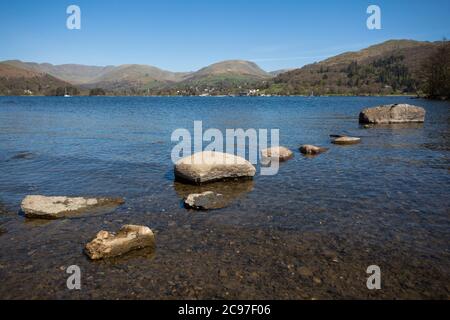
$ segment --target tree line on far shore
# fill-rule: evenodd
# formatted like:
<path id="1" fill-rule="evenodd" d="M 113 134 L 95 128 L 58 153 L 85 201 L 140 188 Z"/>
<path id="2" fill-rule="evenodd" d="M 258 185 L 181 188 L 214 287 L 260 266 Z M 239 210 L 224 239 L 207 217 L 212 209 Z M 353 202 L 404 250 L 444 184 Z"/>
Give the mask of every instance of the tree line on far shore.
<path id="1" fill-rule="evenodd" d="M 435 53 L 431 55 L 429 59 L 423 65 L 423 73 L 422 75 L 424 80 L 424 92 L 428 98 L 435 99 L 450 99 L 450 41 L 444 40 L 438 47 Z"/>

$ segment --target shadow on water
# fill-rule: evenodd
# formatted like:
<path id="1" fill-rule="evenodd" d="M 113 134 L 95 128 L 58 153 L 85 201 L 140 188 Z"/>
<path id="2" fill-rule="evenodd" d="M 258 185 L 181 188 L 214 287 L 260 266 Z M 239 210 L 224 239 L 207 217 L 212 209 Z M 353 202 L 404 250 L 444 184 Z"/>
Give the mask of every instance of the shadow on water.
<path id="1" fill-rule="evenodd" d="M 424 127 L 424 123 L 398 123 L 396 124 L 360 124 L 360 128 L 363 129 L 387 129 L 395 131 L 397 130 L 410 129 L 420 129 Z"/>
<path id="2" fill-rule="evenodd" d="M 16 105 L 17 103 L 16 101 L 12 100 L 6 100 L 5 102 L 4 100 L 2 104 L 9 105 Z"/>
<path id="3" fill-rule="evenodd" d="M 35 156 L 32 152 L 26 151 L 23 151 L 19 152 L 10 158 L 10 160 L 22 160 L 31 159 L 35 157 Z"/>

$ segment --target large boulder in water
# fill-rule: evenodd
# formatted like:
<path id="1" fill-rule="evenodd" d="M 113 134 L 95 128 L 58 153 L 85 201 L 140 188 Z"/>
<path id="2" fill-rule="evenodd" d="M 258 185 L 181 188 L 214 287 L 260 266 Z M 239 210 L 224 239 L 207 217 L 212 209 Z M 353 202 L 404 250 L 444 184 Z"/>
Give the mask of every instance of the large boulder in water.
<path id="1" fill-rule="evenodd" d="M 151 229 L 145 226 L 124 225 L 117 234 L 111 233 L 107 231 L 100 231 L 93 240 L 86 245 L 85 250 L 90 259 L 95 260 L 119 256 L 134 250 L 149 247 L 155 247 L 155 239 L 154 234 Z"/>
<path id="2" fill-rule="evenodd" d="M 95 208 L 104 207 L 114 207 L 123 204 L 124 200 L 121 198 L 92 198 L 76 197 L 56 196 L 50 197 L 39 195 L 28 195 L 23 200 L 21 204 L 21 208 L 27 218 L 52 219 L 57 219 L 81 213 Z"/>
<path id="3" fill-rule="evenodd" d="M 175 165 L 174 172 L 177 179 L 197 184 L 230 179 L 243 178 L 252 178 L 256 172 L 256 168 L 248 161 L 244 158 L 220 152 L 207 151 L 197 153 L 191 156 L 186 157 L 178 161 Z"/>
<path id="4" fill-rule="evenodd" d="M 425 120 L 425 116 L 426 112 L 424 108 L 419 107 L 406 104 L 393 104 L 391 105 L 385 105 L 372 108 L 367 108 L 361 111 L 359 118 L 359 122 L 362 124 L 385 124 L 408 123 L 423 123 Z"/>

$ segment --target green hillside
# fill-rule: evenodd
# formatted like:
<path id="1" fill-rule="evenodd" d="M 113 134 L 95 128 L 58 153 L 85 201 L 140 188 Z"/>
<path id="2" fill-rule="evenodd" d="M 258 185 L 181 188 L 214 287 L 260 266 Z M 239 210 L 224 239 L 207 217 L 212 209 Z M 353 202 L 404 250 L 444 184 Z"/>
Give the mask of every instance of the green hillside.
<path id="1" fill-rule="evenodd" d="M 356 52 L 348 52 L 314 64 L 308 65 L 302 68 L 279 74 L 271 83 L 263 87 L 267 93 L 283 94 L 290 95 L 296 94 L 307 95 L 313 93 L 317 95 L 332 94 L 346 94 L 350 95 L 367 94 L 393 94 L 416 93 L 423 85 L 422 69 L 424 64 L 437 47 L 436 43 L 412 41 L 408 40 L 393 40 Z"/>

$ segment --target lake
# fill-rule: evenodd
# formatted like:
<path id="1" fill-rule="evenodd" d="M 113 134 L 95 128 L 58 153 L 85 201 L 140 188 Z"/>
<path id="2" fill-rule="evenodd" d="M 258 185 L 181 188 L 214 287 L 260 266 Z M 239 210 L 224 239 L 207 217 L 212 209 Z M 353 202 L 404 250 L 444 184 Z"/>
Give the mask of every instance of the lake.
<path id="1" fill-rule="evenodd" d="M 107 298 L 144 299 L 212 298 L 232 299 L 438 298 L 450 299 L 450 103 L 402 97 L 125 97 L 0 97 L 0 279 L 0 298 L 53 299 L 103 299 Z M 280 129 L 280 144 L 294 150 L 295 158 L 282 164 L 276 176 L 256 176 L 253 181 L 217 183 L 205 186 L 192 186 L 174 182 L 171 134 L 177 128 L 193 129 L 194 120 L 202 120 L 204 129 L 251 128 Z M 125 198 L 126 204 L 110 212 L 51 221 L 28 220 L 19 212 L 21 200 L 28 194 L 82 196 L 120 196 Z M 84 246 L 101 230 L 115 231 L 125 224 L 140 224 L 148 226 L 156 233 L 156 251 L 139 250 L 115 259 L 92 262 L 83 253 Z M 390 103 L 408 103 L 424 107 L 427 111 L 426 122 L 421 124 L 364 128 L 358 124 L 358 115 L 362 108 Z M 186 210 L 181 203 L 186 194 L 211 189 L 227 195 L 231 200 L 225 209 L 203 212 Z M 70 291 L 66 286 L 66 268 L 71 265 L 80 265 L 82 289 Z M 381 268 L 382 289 L 373 291 L 366 288 L 367 268 L 372 264 Z M 362 138 L 362 143 L 351 146 L 337 146 L 330 143 L 330 134 L 345 134 Z M 312 158 L 302 156 L 298 149 L 301 144 L 312 144 L 331 148 L 328 152 Z"/>

